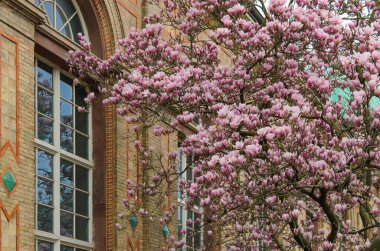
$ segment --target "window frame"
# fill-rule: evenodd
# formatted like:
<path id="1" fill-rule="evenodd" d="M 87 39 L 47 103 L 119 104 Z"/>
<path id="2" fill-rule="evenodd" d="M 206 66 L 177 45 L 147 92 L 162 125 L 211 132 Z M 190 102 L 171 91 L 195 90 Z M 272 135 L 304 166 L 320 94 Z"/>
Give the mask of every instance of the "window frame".
<path id="1" fill-rule="evenodd" d="M 187 250 L 196 251 L 201 250 L 202 245 L 203 241 L 203 227 L 202 225 L 203 221 L 203 218 L 199 224 L 200 245 L 199 249 L 195 247 L 195 235 L 191 236 L 193 242 L 191 247 L 187 245 L 187 235 L 189 234 L 187 230 L 189 227 L 187 226 L 188 214 L 190 211 L 193 215 L 192 219 L 194 220 L 194 213 L 200 214 L 201 209 L 200 206 L 196 206 L 191 210 L 186 210 L 186 195 L 184 196 L 179 189 L 179 184 L 178 189 L 177 198 L 178 202 L 177 219 L 179 226 L 179 222 L 181 222 L 182 230 L 186 229 L 186 235 L 184 236 L 181 235 L 179 228 L 178 229 L 178 237 L 182 238 L 177 240 L 184 240 L 186 245 L 180 250 L 189 251 Z M 179 176 L 178 178 L 178 182 L 183 179 L 190 181 L 187 176 L 187 172 L 193 170 L 188 164 L 188 159 L 178 148 L 178 172 Z M 193 173 L 191 176 L 191 180 L 193 183 L 194 179 Z M 191 229 L 195 231 L 195 223 Z M 181 221 L 180 220 L 179 213 L 181 213 Z M 192 157 L 192 162 L 194 161 Z"/>
<path id="2" fill-rule="evenodd" d="M 73 138 L 73 153 L 61 149 L 60 132 L 61 122 L 60 115 L 60 103 L 61 99 L 60 90 L 60 73 L 69 78 L 74 79 L 72 75 L 57 65 L 49 61 L 38 55 L 35 55 L 34 68 L 34 72 L 36 72 L 39 61 L 47 65 L 52 68 L 52 81 L 53 103 L 53 143 L 50 144 L 42 140 L 38 139 L 38 126 L 37 119 L 38 113 L 37 106 L 38 102 L 37 89 L 37 74 L 35 74 L 34 83 L 34 92 L 35 98 L 34 109 L 35 129 L 34 146 L 35 162 L 34 166 L 35 170 L 35 197 L 34 201 L 35 205 L 35 245 L 37 250 L 39 240 L 53 243 L 54 250 L 60 250 L 60 245 L 66 245 L 78 249 L 91 250 L 94 248 L 93 241 L 93 203 L 92 199 L 93 191 L 92 181 L 93 173 L 93 146 L 92 142 L 93 136 L 93 130 L 91 121 L 92 115 L 92 108 L 88 109 L 88 159 L 75 155 L 74 146 L 75 148 L 75 142 Z M 60 162 L 61 158 L 67 160 L 88 170 L 88 241 L 86 241 L 64 236 L 60 235 L 60 214 L 61 210 L 60 203 L 61 186 L 60 177 Z M 38 183 L 37 162 L 37 155 L 39 149 L 53 156 L 53 220 L 53 233 L 43 231 L 37 229 L 38 223 L 38 214 L 37 205 L 39 204 L 37 200 L 38 196 L 37 181 Z M 75 112 L 75 98 L 73 95 L 73 115 Z M 73 126 L 73 134 L 75 134 L 75 115 L 74 114 Z M 75 200 L 73 200 L 73 206 L 75 209 Z M 74 208 L 73 215 L 77 215 Z M 75 186 L 73 191 L 77 190 Z M 73 228 L 75 232 L 75 224 Z M 73 172 L 76 170 L 73 167 Z"/>
<path id="3" fill-rule="evenodd" d="M 76 45 L 80 45 L 74 40 L 74 37 L 78 34 L 72 34 L 73 38 L 71 38 L 67 36 L 62 33 L 55 27 L 53 26 L 56 26 L 56 13 L 57 11 L 55 7 L 54 10 L 54 24 L 50 25 L 49 23 L 48 16 L 47 12 L 41 7 L 35 4 L 33 0 L 33 4 L 38 8 L 42 10 L 45 13 L 46 17 L 45 24 L 44 22 L 43 26 L 48 27 L 50 31 L 54 31 L 55 34 L 58 34 L 74 43 Z M 74 7 L 79 19 L 83 33 L 84 37 L 88 37 L 88 31 L 86 25 L 85 20 L 79 7 L 78 3 L 74 0 L 65 0 L 67 1 L 71 1 Z M 54 2 L 57 0 L 49 0 L 48 1 Z M 64 26 L 60 28 L 62 30 Z M 41 1 L 45 1 L 47 0 L 43 0 Z M 60 8 L 62 9 L 61 5 Z"/>

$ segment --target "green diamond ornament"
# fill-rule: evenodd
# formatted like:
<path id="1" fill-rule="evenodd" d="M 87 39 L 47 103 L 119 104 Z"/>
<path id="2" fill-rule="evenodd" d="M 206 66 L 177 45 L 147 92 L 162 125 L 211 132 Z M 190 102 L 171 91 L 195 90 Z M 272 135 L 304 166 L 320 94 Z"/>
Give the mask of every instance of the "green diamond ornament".
<path id="1" fill-rule="evenodd" d="M 164 236 L 166 240 L 169 234 L 169 230 L 166 224 L 165 225 L 162 230 L 163 236 L 164 234 Z"/>
<path id="2" fill-rule="evenodd" d="M 134 213 L 132 213 L 130 217 L 129 221 L 131 225 L 133 230 L 135 230 L 135 229 L 137 226 L 138 222 L 136 217 Z"/>
<path id="3" fill-rule="evenodd" d="M 15 189 L 17 182 L 17 181 L 13 173 L 9 167 L 5 172 L 1 178 L 2 179 L 2 183 L 8 194 L 8 195 Z"/>

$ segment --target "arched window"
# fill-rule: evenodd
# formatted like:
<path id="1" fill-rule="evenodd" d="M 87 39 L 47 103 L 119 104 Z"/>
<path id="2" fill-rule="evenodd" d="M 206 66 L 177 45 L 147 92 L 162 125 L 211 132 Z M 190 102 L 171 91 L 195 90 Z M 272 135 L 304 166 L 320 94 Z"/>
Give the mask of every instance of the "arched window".
<path id="1" fill-rule="evenodd" d="M 48 24 L 62 34 L 75 42 L 79 43 L 77 35 L 79 32 L 85 35 L 84 32 L 83 26 L 80 19 L 80 14 L 78 9 L 74 1 L 68 0 L 34 0 L 36 6 L 37 6 L 45 11 L 47 15 L 47 20 Z"/>

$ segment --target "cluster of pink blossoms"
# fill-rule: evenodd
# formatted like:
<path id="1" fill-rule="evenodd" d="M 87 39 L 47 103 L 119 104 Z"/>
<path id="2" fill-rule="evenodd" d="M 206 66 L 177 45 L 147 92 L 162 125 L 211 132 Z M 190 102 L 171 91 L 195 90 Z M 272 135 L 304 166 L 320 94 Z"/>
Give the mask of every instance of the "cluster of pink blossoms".
<path id="1" fill-rule="evenodd" d="M 228 226 L 222 229 L 223 243 L 219 243 L 210 230 L 206 231 L 211 241 L 204 245 L 225 245 L 234 250 L 257 250 L 259 245 L 271 249 L 288 250 L 297 246 L 305 250 L 361 250 L 369 247 L 378 234 L 380 206 L 377 190 L 379 185 L 377 173 L 380 168 L 380 109 L 377 105 L 380 94 L 380 3 L 369 0 L 295 0 L 288 3 L 284 0 L 272 0 L 267 8 L 262 9 L 266 20 L 260 24 L 247 17 L 253 2 L 246 0 L 164 0 L 164 7 L 159 15 L 145 18 L 145 27 L 140 31 L 133 31 L 119 43 L 119 48 L 111 58 L 101 60 L 91 55 L 89 44 L 82 38 L 83 50 L 69 53 L 68 61 L 73 71 L 81 77 L 90 76 L 99 81 L 99 91 L 102 95 L 104 104 L 115 105 L 119 114 L 127 116 L 128 122 L 138 123 L 134 131 L 151 130 L 154 135 L 172 133 L 183 125 L 201 121 L 195 133 L 184 138 L 180 151 L 195 160 L 191 166 L 195 182 L 178 181 L 188 208 L 200 204 L 205 226 Z M 154 171 L 151 182 L 136 186 L 130 192 L 133 197 L 139 189 L 145 196 L 159 196 L 164 186 L 169 192 L 176 188 L 177 169 L 175 164 L 163 168 L 153 160 L 154 149 L 142 149 L 139 143 L 135 145 L 141 149 L 143 167 Z M 361 224 L 355 224 L 347 217 L 349 209 L 360 211 Z M 174 205 L 159 219 L 163 225 L 172 219 L 176 211 Z M 165 244 L 168 249 L 183 246 L 184 242 L 169 238 Z M 97 94 L 91 93 L 85 101 L 90 104 Z M 169 159 L 176 159 L 176 153 L 170 153 Z M 147 208 L 143 214 L 150 218 Z"/>

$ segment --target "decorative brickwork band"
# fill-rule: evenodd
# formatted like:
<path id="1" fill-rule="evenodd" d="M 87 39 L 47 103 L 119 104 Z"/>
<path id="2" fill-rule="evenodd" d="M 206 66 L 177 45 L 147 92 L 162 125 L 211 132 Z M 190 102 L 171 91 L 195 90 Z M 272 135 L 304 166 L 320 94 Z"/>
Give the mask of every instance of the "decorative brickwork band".
<path id="1" fill-rule="evenodd" d="M 115 48 L 115 42 L 114 35 L 109 15 L 108 16 L 106 4 L 104 0 L 93 0 L 97 15 L 98 15 L 101 28 L 101 32 L 103 40 L 103 44 L 105 48 L 105 56 L 111 56 Z"/>
<path id="2" fill-rule="evenodd" d="M 106 245 L 107 251 L 115 250 L 115 193 L 114 170 L 114 143 L 115 127 L 114 106 L 107 106 L 106 109 Z"/>
<path id="3" fill-rule="evenodd" d="M 19 84 L 19 44 L 18 40 L 0 31 L 0 155 L 2 166 L 0 166 L 1 170 L 0 181 L 8 197 L 12 196 L 16 190 L 19 184 L 14 171 L 10 165 L 19 166 L 19 127 L 20 121 Z M 19 204 L 16 205 L 10 214 L 8 212 L 5 206 L 0 202 L 1 213 L 0 218 L 0 250 L 12 250 L 19 251 Z M 5 156 L 8 152 L 9 156 Z"/>
<path id="4" fill-rule="evenodd" d="M 134 28 L 138 29 L 139 25 L 139 16 L 133 9 L 129 7 L 127 3 L 126 3 L 122 0 L 116 0 L 119 5 L 120 6 L 122 7 L 120 11 L 121 11 L 122 17 L 126 18 L 129 16 L 133 18 L 134 22 Z M 123 20 L 124 26 L 124 31 L 126 35 L 131 27 L 128 27 L 127 23 L 129 23 L 127 18 Z M 136 2 L 134 5 L 137 5 L 137 1 Z"/>
<path id="5" fill-rule="evenodd" d="M 140 241 L 139 237 L 135 243 L 134 244 L 128 235 L 127 237 L 128 247 L 129 247 L 131 251 L 136 251 L 140 250 L 139 247 Z"/>
<path id="6" fill-rule="evenodd" d="M 115 166 L 114 157 L 114 141 L 115 127 L 114 106 L 107 106 L 105 110 L 106 114 L 106 153 L 105 151 L 106 159 L 106 167 L 105 165 L 106 173 L 105 181 L 106 191 L 106 251 L 115 251 L 115 199 L 114 164 Z M 106 0 L 92 0 L 97 14 L 101 29 L 101 34 L 103 39 L 104 51 L 105 57 L 110 56 L 113 52 L 115 48 L 115 44 L 114 34 L 111 23 L 110 17 L 107 12 Z"/>
<path id="7" fill-rule="evenodd" d="M 20 251 L 20 230 L 19 225 L 20 215 L 19 204 L 16 205 L 10 214 L 9 214 L 4 205 L 0 202 L 1 215 L 0 216 L 0 251 L 12 250 L 16 251 Z M 2 228 L 7 227 L 6 230 Z M 12 219 L 17 218 L 14 220 Z"/>
<path id="8" fill-rule="evenodd" d="M 19 45 L 18 40 L 0 31 L 0 106 L 0 157 L 4 155 L 6 151 L 10 150 L 16 162 L 19 163 L 19 123 L 20 115 L 19 92 Z"/>

